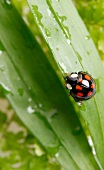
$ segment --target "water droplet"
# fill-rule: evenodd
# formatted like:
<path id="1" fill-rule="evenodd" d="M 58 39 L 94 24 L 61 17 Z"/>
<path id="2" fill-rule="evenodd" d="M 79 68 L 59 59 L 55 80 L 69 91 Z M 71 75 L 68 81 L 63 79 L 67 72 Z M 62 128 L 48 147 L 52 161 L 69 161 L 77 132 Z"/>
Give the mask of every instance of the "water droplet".
<path id="1" fill-rule="evenodd" d="M 48 15 L 51 16 L 51 12 L 49 8 L 47 10 Z"/>
<path id="2" fill-rule="evenodd" d="M 75 51 L 78 59 L 80 63 L 80 66 L 81 64 L 83 71 L 84 69 L 82 62 L 82 58 L 78 52 L 76 51 Z"/>
<path id="3" fill-rule="evenodd" d="M 33 106 L 28 106 L 27 111 L 30 115 L 31 114 L 35 112 L 35 110 L 31 107 Z"/>
<path id="4" fill-rule="evenodd" d="M 51 33 L 49 29 L 47 28 L 45 28 L 45 32 L 47 37 L 51 37 Z"/>
<path id="5" fill-rule="evenodd" d="M 57 13 L 58 16 L 60 20 L 60 22 L 64 22 L 67 18 L 66 16 L 61 16 Z"/>
<path id="6" fill-rule="evenodd" d="M 54 157 L 50 157 L 49 162 L 52 164 L 56 162 L 56 158 Z"/>
<path id="7" fill-rule="evenodd" d="M 3 65 L 1 68 L 0 66 L 0 69 L 3 73 L 5 71 L 5 67 Z"/>
<path id="8" fill-rule="evenodd" d="M 56 158 L 59 157 L 59 153 L 58 151 L 55 155 Z"/>
<path id="9" fill-rule="evenodd" d="M 4 0 L 4 4 L 7 9 L 11 9 L 12 7 L 12 5 L 11 0 Z"/>
<path id="10" fill-rule="evenodd" d="M 52 113 L 50 117 L 52 119 L 56 117 L 57 115 L 58 117 L 58 113 L 56 112 L 54 113 Z"/>
<path id="11" fill-rule="evenodd" d="M 42 107 L 42 103 L 39 103 L 39 107 L 41 108 Z"/>
<path id="12" fill-rule="evenodd" d="M 82 111 L 86 111 L 84 102 L 81 102 L 81 105 L 80 110 Z"/>
<path id="13" fill-rule="evenodd" d="M 81 107 L 82 105 L 82 101 L 78 101 L 77 104 L 77 105 Z"/>
<path id="14" fill-rule="evenodd" d="M 66 26 L 64 26 L 65 33 L 65 37 L 71 41 L 71 35 L 69 31 L 69 28 Z"/>
<path id="15" fill-rule="evenodd" d="M 60 31 L 56 28 L 55 28 L 57 32 Z"/>
<path id="16" fill-rule="evenodd" d="M 64 63 L 58 63 L 60 67 L 64 73 L 68 73 L 68 72 Z"/>
<path id="17" fill-rule="evenodd" d="M 55 143 L 54 143 L 53 144 L 51 143 L 52 146 L 51 146 L 47 148 L 50 154 L 52 155 L 55 156 L 58 153 L 59 147 L 60 147 L 59 142 L 57 141 L 57 137 L 56 140 L 54 141 Z M 57 142 L 58 142 L 58 143 Z"/>
<path id="18" fill-rule="evenodd" d="M 24 91 L 23 88 L 18 88 L 18 92 L 20 96 L 23 96 Z"/>
<path id="19" fill-rule="evenodd" d="M 47 117 L 49 121 L 53 121 L 51 120 L 54 119 L 57 115 L 58 117 L 58 113 L 56 109 L 54 109 L 49 112 Z"/>
<path id="20" fill-rule="evenodd" d="M 90 53 L 91 52 L 87 51 L 87 54 L 90 55 Z"/>
<path id="21" fill-rule="evenodd" d="M 75 135 L 79 135 L 81 132 L 81 128 L 82 127 L 78 126 L 74 128 L 73 133 Z"/>
<path id="22" fill-rule="evenodd" d="M 71 35 L 69 29 L 69 27 L 64 24 L 64 21 L 68 19 L 67 18 L 66 16 L 60 16 L 57 12 L 57 15 L 60 21 L 61 25 L 61 27 L 64 29 L 62 29 L 64 34 L 66 38 L 70 40 L 69 42 L 68 40 L 68 44 L 71 44 L 69 43 L 71 40 Z"/>
<path id="23" fill-rule="evenodd" d="M 20 77 L 17 77 L 17 80 L 20 81 Z"/>
<path id="24" fill-rule="evenodd" d="M 2 82 L 0 83 L 1 87 L 5 90 L 5 93 L 8 93 L 12 91 L 8 88 L 10 87 L 8 87 L 3 83 Z"/>
<path id="25" fill-rule="evenodd" d="M 85 39 L 88 40 L 92 37 L 90 36 L 85 36 Z"/>
<path id="26" fill-rule="evenodd" d="M 2 52 L 0 49 L 0 55 L 2 55 L 3 50 Z"/>
<path id="27" fill-rule="evenodd" d="M 22 165 L 22 162 L 18 162 L 16 163 L 15 163 L 11 165 L 11 169 L 21 169 Z"/>
<path id="28" fill-rule="evenodd" d="M 76 54 L 77 56 L 79 61 L 82 62 L 82 58 L 78 52 L 76 50 Z"/>
<path id="29" fill-rule="evenodd" d="M 11 0 L 6 0 L 6 2 L 9 6 L 11 4 Z"/>
<path id="30" fill-rule="evenodd" d="M 38 16 L 39 23 L 43 28 L 44 26 L 41 21 L 43 17 L 43 16 L 38 10 L 38 6 L 36 5 L 32 5 L 32 9 L 36 18 Z"/>
<path id="31" fill-rule="evenodd" d="M 88 142 L 92 150 L 93 155 L 96 155 L 96 151 L 95 150 L 93 141 L 90 135 L 87 136 Z"/>
<path id="32" fill-rule="evenodd" d="M 96 151 L 94 147 L 92 147 L 92 154 L 95 155 L 96 155 Z"/>
<path id="33" fill-rule="evenodd" d="M 70 39 L 67 39 L 67 43 L 70 44 L 71 43 Z"/>
<path id="34" fill-rule="evenodd" d="M 42 150 L 43 149 L 38 146 L 40 145 L 34 144 L 35 152 L 36 155 L 38 156 L 42 156 L 44 153 L 44 151 Z"/>
<path id="35" fill-rule="evenodd" d="M 59 48 L 59 44 L 57 44 L 56 49 L 58 52 Z"/>
<path id="36" fill-rule="evenodd" d="M 93 142 L 91 136 L 87 136 L 88 142 L 91 147 L 93 146 Z"/>
<path id="37" fill-rule="evenodd" d="M 31 102 L 32 100 L 32 98 L 28 98 L 28 102 Z"/>
<path id="38" fill-rule="evenodd" d="M 57 52 L 59 49 L 57 46 L 56 48 Z"/>

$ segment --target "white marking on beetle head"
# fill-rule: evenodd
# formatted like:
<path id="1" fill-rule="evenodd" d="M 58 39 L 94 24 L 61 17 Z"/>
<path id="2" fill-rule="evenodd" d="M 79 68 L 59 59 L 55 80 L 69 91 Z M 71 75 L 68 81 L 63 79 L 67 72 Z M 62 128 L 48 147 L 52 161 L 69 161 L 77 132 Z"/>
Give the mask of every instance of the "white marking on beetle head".
<path id="1" fill-rule="evenodd" d="M 73 73 L 70 75 L 73 79 L 74 78 L 78 77 L 78 74 L 77 73 Z"/>
<path id="2" fill-rule="evenodd" d="M 66 85 L 67 89 L 70 89 L 71 91 L 72 87 L 68 82 Z"/>
<path id="3" fill-rule="evenodd" d="M 86 86 L 87 87 L 89 87 L 89 82 L 86 80 L 82 80 L 82 84 Z"/>

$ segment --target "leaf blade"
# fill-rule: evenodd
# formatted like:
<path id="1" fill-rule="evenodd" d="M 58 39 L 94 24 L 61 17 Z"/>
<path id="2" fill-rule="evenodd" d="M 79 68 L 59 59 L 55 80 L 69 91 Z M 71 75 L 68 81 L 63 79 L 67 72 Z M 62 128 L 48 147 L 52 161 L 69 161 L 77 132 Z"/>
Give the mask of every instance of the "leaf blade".
<path id="1" fill-rule="evenodd" d="M 56 61 L 59 65 L 64 66 L 63 68 L 65 72 L 70 72 L 82 70 L 89 71 L 89 73 L 93 75 L 96 80 L 96 82 L 99 82 L 100 89 L 100 93 L 98 90 L 94 99 L 91 100 L 84 103 L 82 109 L 80 109 L 80 113 L 82 118 L 87 122 L 88 126 L 88 130 L 93 140 L 96 150 L 97 156 L 102 166 L 104 167 L 104 162 L 103 164 L 104 156 L 104 126 L 103 122 L 104 118 L 103 113 L 104 108 L 103 107 L 103 100 L 100 98 L 104 99 L 104 95 L 103 91 L 102 84 L 104 84 L 104 70 L 98 54 L 92 41 L 88 32 L 78 14 L 74 6 L 71 1 L 68 2 L 67 0 L 63 1 L 46 0 L 41 5 L 41 0 L 39 1 L 35 0 L 37 1 L 28 0 L 28 2 L 33 13 L 36 21 L 39 26 L 41 31 L 47 42 L 53 54 Z M 46 29 L 50 31 L 50 36 L 47 36 Z M 88 115 L 91 110 L 91 112 L 89 116 Z M 93 118 L 94 116 L 94 121 L 92 122 Z M 38 17 L 41 15 L 41 18 Z M 96 108 L 96 104 L 97 102 L 97 106 Z M 98 134 L 96 137 L 96 133 Z"/>

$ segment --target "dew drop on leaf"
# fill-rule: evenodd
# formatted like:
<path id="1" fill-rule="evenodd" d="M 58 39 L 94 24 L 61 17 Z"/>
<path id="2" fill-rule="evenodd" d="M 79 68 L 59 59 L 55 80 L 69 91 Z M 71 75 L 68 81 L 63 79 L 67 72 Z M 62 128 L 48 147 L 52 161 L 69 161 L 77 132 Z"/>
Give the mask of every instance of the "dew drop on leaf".
<path id="1" fill-rule="evenodd" d="M 28 98 L 28 102 L 31 102 L 32 100 L 32 98 Z"/>
<path id="2" fill-rule="evenodd" d="M 67 69 L 64 63 L 58 63 L 60 68 L 64 73 L 68 73 Z"/>
<path id="3" fill-rule="evenodd" d="M 49 29 L 47 28 L 45 28 L 45 32 L 47 37 L 51 37 L 51 33 Z"/>
<path id="4" fill-rule="evenodd" d="M 1 56 L 2 52 L 0 49 L 0 54 Z"/>
<path id="5" fill-rule="evenodd" d="M 35 110 L 31 107 L 33 106 L 28 106 L 27 111 L 30 115 L 31 114 L 35 112 Z"/>
<path id="6" fill-rule="evenodd" d="M 11 9 L 12 8 L 12 4 L 11 0 L 4 0 L 4 4 L 7 9 Z"/>
<path id="7" fill-rule="evenodd" d="M 7 86 L 3 83 L 1 81 L 0 86 L 0 88 L 3 88 L 4 93 L 10 93 L 11 91 L 8 86 Z"/>
<path id="8" fill-rule="evenodd" d="M 57 46 L 56 48 L 57 52 L 59 49 Z"/>
<path id="9" fill-rule="evenodd" d="M 47 117 L 49 122 L 53 121 L 53 119 L 55 119 L 58 115 L 58 113 L 56 109 L 54 109 L 50 111 L 48 115 L 48 117 Z"/>
<path id="10" fill-rule="evenodd" d="M 39 24 L 43 27 L 44 27 L 41 21 L 41 20 L 43 17 L 43 15 L 39 12 L 38 7 L 37 5 L 32 5 L 32 9 L 35 16 L 38 16 L 39 22 Z"/>
<path id="11" fill-rule="evenodd" d="M 85 40 L 89 40 L 91 37 L 92 36 L 85 36 Z"/>
<path id="12" fill-rule="evenodd" d="M 50 17 L 51 15 L 51 13 L 50 9 L 47 9 L 47 12 Z"/>
<path id="13" fill-rule="evenodd" d="M 42 103 L 39 103 L 39 107 L 41 108 L 42 107 Z"/>
<path id="14" fill-rule="evenodd" d="M 82 127 L 79 126 L 75 127 L 73 131 L 73 135 L 79 135 L 81 132 L 81 128 Z"/>
<path id="15" fill-rule="evenodd" d="M 20 77 L 17 77 L 17 80 L 20 81 Z"/>
<path id="16" fill-rule="evenodd" d="M 10 0 L 6 0 L 6 2 L 9 6 L 11 3 L 11 1 Z"/>
<path id="17" fill-rule="evenodd" d="M 90 55 L 90 51 L 87 51 L 87 54 Z"/>
<path id="18" fill-rule="evenodd" d="M 58 151 L 55 155 L 55 157 L 58 157 L 59 155 Z"/>
<path id="19" fill-rule="evenodd" d="M 5 71 L 5 67 L 1 66 L 3 67 L 0 67 L 0 69 L 3 73 Z"/>
<path id="20" fill-rule="evenodd" d="M 67 39 L 67 43 L 70 44 L 71 43 L 70 39 Z"/>

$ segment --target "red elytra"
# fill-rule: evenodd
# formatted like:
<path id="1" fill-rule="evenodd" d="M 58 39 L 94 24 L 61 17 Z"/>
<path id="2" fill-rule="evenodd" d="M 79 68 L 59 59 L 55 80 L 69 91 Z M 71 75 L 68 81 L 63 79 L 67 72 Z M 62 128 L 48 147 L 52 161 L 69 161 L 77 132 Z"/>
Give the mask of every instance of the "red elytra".
<path id="1" fill-rule="evenodd" d="M 87 74 L 84 76 L 86 80 L 90 80 L 90 76 Z"/>
<path id="2" fill-rule="evenodd" d="M 90 90 L 87 95 L 88 96 L 90 96 L 92 93 Z"/>
<path id="3" fill-rule="evenodd" d="M 92 90 L 93 89 L 95 88 L 95 84 L 93 82 L 91 85 Z"/>
<path id="4" fill-rule="evenodd" d="M 80 85 L 76 85 L 76 90 L 82 90 L 82 87 Z"/>
<path id="5" fill-rule="evenodd" d="M 79 92 L 78 91 L 77 96 L 82 97 L 83 95 L 84 94 Z"/>

